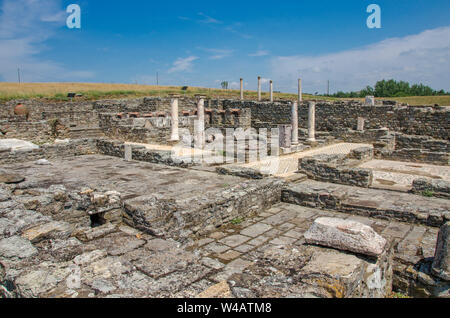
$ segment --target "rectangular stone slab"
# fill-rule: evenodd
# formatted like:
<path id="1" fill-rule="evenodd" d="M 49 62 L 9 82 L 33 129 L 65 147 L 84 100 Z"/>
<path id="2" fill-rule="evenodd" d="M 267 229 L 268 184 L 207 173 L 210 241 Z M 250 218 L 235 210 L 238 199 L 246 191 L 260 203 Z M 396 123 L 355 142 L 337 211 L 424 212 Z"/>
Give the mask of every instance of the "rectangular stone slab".
<path id="1" fill-rule="evenodd" d="M 358 222 L 334 218 L 317 218 L 314 222 L 310 229 L 304 234 L 307 243 L 320 245 L 334 248 L 340 250 L 353 252 L 377 257 L 383 253 L 386 245 L 386 240 L 375 232 L 371 227 Z"/>

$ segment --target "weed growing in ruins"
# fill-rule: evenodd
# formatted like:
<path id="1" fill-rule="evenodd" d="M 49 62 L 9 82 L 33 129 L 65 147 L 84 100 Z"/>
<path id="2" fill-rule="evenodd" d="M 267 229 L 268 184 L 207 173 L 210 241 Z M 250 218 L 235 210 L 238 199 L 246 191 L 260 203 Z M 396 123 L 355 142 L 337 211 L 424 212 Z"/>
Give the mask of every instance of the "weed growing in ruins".
<path id="1" fill-rule="evenodd" d="M 404 294 L 397 292 L 393 293 L 392 292 L 391 298 L 401 298 L 403 299 L 412 298 Z"/>
<path id="2" fill-rule="evenodd" d="M 236 225 L 240 225 L 243 221 L 243 219 L 241 218 L 237 218 L 233 220 L 232 219 L 231 224 Z"/>
<path id="3" fill-rule="evenodd" d="M 430 190 L 426 190 L 422 192 L 422 195 L 425 197 L 434 197 L 434 192 Z"/>

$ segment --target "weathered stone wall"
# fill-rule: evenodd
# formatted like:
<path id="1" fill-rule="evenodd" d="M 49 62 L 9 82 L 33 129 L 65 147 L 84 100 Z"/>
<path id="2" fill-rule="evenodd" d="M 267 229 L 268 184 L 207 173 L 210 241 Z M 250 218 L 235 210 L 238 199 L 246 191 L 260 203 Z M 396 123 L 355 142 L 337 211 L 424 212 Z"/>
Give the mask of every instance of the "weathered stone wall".
<path id="1" fill-rule="evenodd" d="M 42 113 L 42 120 L 46 120 L 45 121 L 57 119 L 64 125 L 68 127 L 98 127 L 98 113 L 94 111 L 69 111 L 65 112 L 57 111 L 47 111 Z"/>
<path id="2" fill-rule="evenodd" d="M 331 131 L 351 129 L 356 130 L 359 116 L 365 119 L 365 129 L 377 129 L 385 127 L 397 132 L 401 132 L 406 134 L 430 136 L 439 139 L 444 139 L 448 140 L 450 136 L 450 107 L 418 107 L 396 106 L 366 106 L 350 103 L 318 103 L 316 106 L 316 122 L 317 130 Z M 306 107 L 300 107 L 299 115 L 300 117 L 300 127 L 307 127 L 308 112 Z"/>
<path id="3" fill-rule="evenodd" d="M 49 120 L 45 121 L 29 122 L 21 120 L 14 120 L 10 121 L 4 120 L 0 120 L 0 139 L 21 139 L 34 142 L 35 143 L 42 144 L 57 139 L 55 138 L 63 139 L 69 137 L 69 129 L 58 121 Z"/>
<path id="4" fill-rule="evenodd" d="M 356 167 L 356 166 L 364 161 L 373 159 L 373 150 L 368 148 L 360 148 L 348 155 L 319 155 L 311 157 L 306 157 L 299 160 L 299 171 L 306 174 L 310 178 L 314 180 L 362 187 L 369 187 L 373 181 L 373 172 L 369 169 L 364 169 Z"/>
<path id="5" fill-rule="evenodd" d="M 29 150 L 13 151 L 5 150 L 0 152 L 0 164 L 6 164 L 17 163 L 21 162 L 36 161 L 42 159 L 46 159 L 50 160 L 56 158 L 60 158 L 77 156 L 97 153 L 96 141 L 93 139 L 81 139 L 79 140 L 72 140 L 68 143 L 63 143 L 51 145 L 44 145 L 37 149 Z"/>
<path id="6" fill-rule="evenodd" d="M 438 140 L 424 136 L 414 136 L 395 133 L 395 150 L 390 153 L 386 153 L 384 156 L 386 159 L 390 159 L 413 162 L 432 163 L 442 165 L 450 165 L 450 142 L 447 140 Z"/>
<path id="7" fill-rule="evenodd" d="M 269 178 L 261 181 L 247 180 L 212 196 L 206 194 L 194 199 L 182 200 L 167 200 L 159 199 L 155 196 L 149 195 L 126 201 L 124 205 L 124 222 L 131 226 L 155 236 L 179 239 L 188 237 L 193 234 L 201 236 L 209 233 L 216 228 L 228 223 L 237 218 L 245 218 L 256 214 L 265 209 L 269 208 L 280 200 L 282 190 L 286 183 L 282 180 Z"/>
<path id="8" fill-rule="evenodd" d="M 166 115 L 158 117 L 156 113 L 154 117 L 138 118 L 123 118 L 114 113 L 103 113 L 99 115 L 99 125 L 105 135 L 111 138 L 116 139 L 133 142 L 146 143 L 156 143 L 165 144 L 170 140 L 172 123 L 171 117 Z M 231 128 L 250 128 L 251 122 L 251 113 L 249 109 L 244 109 L 235 111 L 230 110 L 224 111 L 211 110 L 206 113 L 205 118 L 205 128 L 216 128 L 220 129 Z M 197 117 L 190 114 L 187 116 L 179 116 L 179 128 L 188 130 L 191 135 L 194 133 Z"/>
<path id="9" fill-rule="evenodd" d="M 357 130 L 358 117 L 365 118 L 365 129 L 379 129 L 385 127 L 391 130 L 412 135 L 422 135 L 447 140 L 450 138 L 450 107 L 414 107 L 390 105 L 376 106 L 365 106 L 359 103 L 353 102 L 348 102 L 323 103 L 316 103 L 316 129 L 319 131 L 334 131 L 338 132 L 350 129 Z M 262 102 L 223 100 L 223 108 L 251 108 L 254 125 L 273 124 L 290 124 L 291 118 L 291 106 L 287 103 L 272 103 Z M 304 128 L 308 127 L 308 108 L 306 103 L 302 103 L 299 107 L 299 127 Z"/>
<path id="10" fill-rule="evenodd" d="M 443 180 L 438 180 L 424 179 L 420 178 L 422 179 L 417 179 L 413 181 L 412 189 L 411 192 L 417 194 L 422 194 L 422 195 L 426 193 L 427 195 L 437 197 L 446 198 L 450 199 L 450 182 Z"/>
<path id="11" fill-rule="evenodd" d="M 185 168 L 196 164 L 189 158 L 179 158 L 175 159 L 172 155 L 172 151 L 168 150 L 150 150 L 143 147 L 135 146 L 131 146 L 132 150 L 132 159 L 134 160 L 166 165 L 171 166 L 183 167 Z M 123 141 L 100 139 L 96 143 L 97 148 L 99 154 L 106 155 L 115 157 L 124 158 L 125 156 L 125 145 Z"/>
<path id="12" fill-rule="evenodd" d="M 74 100 L 73 102 L 52 102 L 47 100 L 35 99 L 30 99 L 28 100 L 15 100 L 7 102 L 4 105 L 0 104 L 0 119 L 14 117 L 14 108 L 18 103 L 22 104 L 27 107 L 30 112 L 30 116 L 29 121 L 37 121 L 42 120 L 42 113 L 57 113 L 63 116 L 70 116 L 70 113 L 78 114 L 81 113 L 91 113 L 93 110 L 93 103 L 88 101 L 78 101 Z M 76 115 L 73 119 L 76 120 Z M 81 121 L 84 117 L 80 119 Z"/>
<path id="13" fill-rule="evenodd" d="M 357 102 L 319 102 L 316 106 L 316 126 L 318 131 L 344 131 L 350 129 L 356 130 L 359 117 L 365 118 L 365 129 L 377 129 L 386 127 L 391 130 L 411 135 L 420 135 L 433 137 L 437 139 L 448 140 L 450 136 L 450 107 L 414 107 L 390 105 L 365 106 Z M 42 100 L 35 100 L 11 101 L 0 106 L 0 118 L 6 118 L 12 116 L 14 106 L 20 102 L 30 108 L 31 120 L 41 120 L 43 112 L 50 113 L 54 112 L 68 117 L 72 116 L 76 120 L 76 114 L 80 112 L 136 112 L 147 113 L 156 111 L 170 113 L 170 98 L 149 97 L 145 98 L 114 100 L 104 100 L 93 102 L 50 102 Z M 260 126 L 269 126 L 279 124 L 289 124 L 291 120 L 291 107 L 288 102 L 275 102 L 277 103 L 233 100 L 223 99 L 219 100 L 205 99 L 205 108 L 221 110 L 250 108 L 253 118 L 253 125 L 256 129 Z M 179 101 L 180 111 L 194 111 L 197 107 L 197 98 L 181 97 Z M 299 126 L 305 128 L 308 122 L 308 108 L 306 103 L 302 103 L 299 107 Z M 89 119 L 95 124 L 95 118 Z"/>

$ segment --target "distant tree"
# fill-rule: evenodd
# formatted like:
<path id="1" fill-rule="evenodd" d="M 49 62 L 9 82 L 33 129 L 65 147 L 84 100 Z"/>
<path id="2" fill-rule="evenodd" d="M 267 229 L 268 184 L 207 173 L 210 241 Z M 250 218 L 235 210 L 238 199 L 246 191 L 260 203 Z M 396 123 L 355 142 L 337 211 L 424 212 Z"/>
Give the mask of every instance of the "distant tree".
<path id="1" fill-rule="evenodd" d="M 228 85 L 229 85 L 228 81 L 223 81 L 221 84 L 222 89 L 228 89 Z"/>
<path id="2" fill-rule="evenodd" d="M 408 82 L 402 81 L 398 82 L 392 79 L 388 80 L 381 80 L 376 83 L 374 88 L 368 86 L 364 89 L 358 92 L 344 92 L 340 91 L 330 96 L 341 98 L 352 98 L 357 97 L 364 98 L 365 96 L 386 97 L 396 97 L 419 96 L 447 95 L 449 95 L 450 93 L 443 90 L 437 91 L 433 90 L 431 87 L 420 84 L 415 84 L 411 86 Z"/>

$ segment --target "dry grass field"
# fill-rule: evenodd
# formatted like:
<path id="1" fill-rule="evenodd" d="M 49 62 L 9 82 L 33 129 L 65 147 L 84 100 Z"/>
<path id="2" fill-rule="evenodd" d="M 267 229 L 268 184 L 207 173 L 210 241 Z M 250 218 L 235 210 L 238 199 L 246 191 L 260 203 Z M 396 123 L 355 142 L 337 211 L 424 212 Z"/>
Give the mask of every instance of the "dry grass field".
<path id="1" fill-rule="evenodd" d="M 24 99 L 33 98 L 46 98 L 54 100 L 67 100 L 67 93 L 71 92 L 84 94 L 82 99 L 117 98 L 137 97 L 148 96 L 159 96 L 163 97 L 172 94 L 177 94 L 191 96 L 198 94 L 204 95 L 211 98 L 218 97 L 227 98 L 239 98 L 239 90 L 233 90 L 213 89 L 197 87 L 188 87 L 187 91 L 182 89 L 182 87 L 166 86 L 137 85 L 133 84 L 112 84 L 90 83 L 24 83 L 20 84 L 16 83 L 4 83 L 0 82 L 0 100 Z M 278 99 L 295 99 L 296 95 L 292 94 L 276 93 L 275 96 Z M 257 95 L 256 91 L 245 91 L 246 98 L 251 99 L 255 99 Z M 263 98 L 268 99 L 270 94 L 264 93 Z"/>
<path id="2" fill-rule="evenodd" d="M 164 97 L 170 94 L 177 94 L 189 96 L 193 96 L 197 94 L 205 95 L 209 98 L 239 98 L 239 90 L 228 90 L 194 87 L 190 87 L 186 90 L 182 90 L 182 87 L 168 86 L 160 86 L 125 84 L 80 83 L 14 83 L 0 82 L 0 101 L 5 101 L 17 99 L 44 98 L 63 101 L 68 100 L 67 93 L 71 92 L 83 94 L 82 100 L 91 100 L 113 98 L 127 98 L 149 96 L 157 96 Z M 450 96 L 421 96 L 418 97 L 381 98 L 388 100 L 394 100 L 411 105 L 439 105 L 446 106 L 450 105 Z M 274 93 L 275 99 L 290 100 L 296 100 L 296 94 L 282 93 Z M 308 100 L 316 99 L 325 100 L 339 100 L 336 98 L 325 97 L 305 94 L 303 99 Z M 245 95 L 246 99 L 256 99 L 257 95 L 256 91 L 246 91 Z M 269 95 L 266 91 L 263 95 L 263 99 L 269 99 Z"/>

